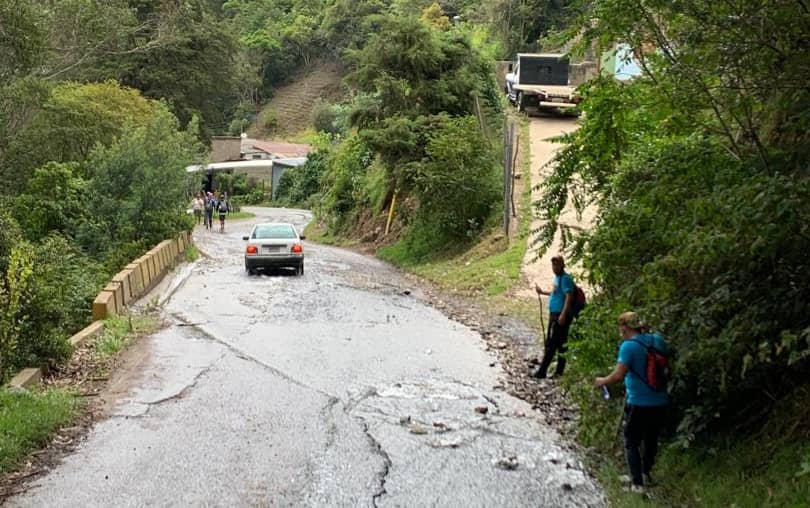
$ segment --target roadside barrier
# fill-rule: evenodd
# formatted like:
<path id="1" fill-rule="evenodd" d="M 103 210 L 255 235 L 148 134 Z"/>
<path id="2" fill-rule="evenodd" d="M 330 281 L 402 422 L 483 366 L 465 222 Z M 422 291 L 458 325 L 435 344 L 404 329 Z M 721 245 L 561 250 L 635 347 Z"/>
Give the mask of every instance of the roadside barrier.
<path id="1" fill-rule="evenodd" d="M 191 244 L 191 234 L 184 231 L 177 238 L 163 241 L 120 271 L 111 280 L 97 296 L 92 303 L 92 323 L 71 337 L 69 341 L 76 349 L 87 340 L 100 334 L 104 327 L 103 320 L 112 316 L 122 314 L 130 303 L 147 294 L 176 266 L 178 259 Z M 26 368 L 19 372 L 7 385 L 11 388 L 26 388 L 41 383 L 42 371 L 38 368 Z"/>
<path id="2" fill-rule="evenodd" d="M 92 306 L 93 321 L 101 320 L 111 316 L 121 314 L 128 305 L 153 289 L 176 264 L 178 257 L 183 254 L 191 242 L 189 232 L 182 232 L 177 238 L 170 240 L 164 240 L 142 256 L 126 266 L 122 271 L 115 275 L 95 299 Z"/>

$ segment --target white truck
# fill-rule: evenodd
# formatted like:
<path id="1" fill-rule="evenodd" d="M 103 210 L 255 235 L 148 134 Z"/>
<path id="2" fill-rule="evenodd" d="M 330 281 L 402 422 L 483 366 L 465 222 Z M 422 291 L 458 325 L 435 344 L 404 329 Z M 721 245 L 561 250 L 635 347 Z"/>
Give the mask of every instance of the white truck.
<path id="1" fill-rule="evenodd" d="M 506 91 L 509 101 L 517 107 L 519 111 L 524 111 L 528 108 L 547 108 L 564 109 L 575 108 L 582 98 L 576 94 L 575 87 L 569 84 L 569 60 L 564 54 L 532 53 L 519 53 L 514 63 L 510 64 L 509 71 L 506 75 L 505 84 Z"/>

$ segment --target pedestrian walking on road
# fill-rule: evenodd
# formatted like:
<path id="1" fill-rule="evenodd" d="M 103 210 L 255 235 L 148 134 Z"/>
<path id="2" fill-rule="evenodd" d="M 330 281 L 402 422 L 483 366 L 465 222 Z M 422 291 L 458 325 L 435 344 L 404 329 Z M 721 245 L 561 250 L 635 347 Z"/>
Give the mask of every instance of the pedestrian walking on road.
<path id="1" fill-rule="evenodd" d="M 220 227 L 220 232 L 224 232 L 225 228 L 225 217 L 228 210 L 228 204 L 224 196 L 222 196 L 218 203 L 217 207 L 219 215 Z"/>
<path id="2" fill-rule="evenodd" d="M 200 194 L 196 194 L 192 202 L 192 206 L 193 212 L 195 217 L 196 225 L 199 225 L 202 220 L 202 217 L 204 205 L 204 200 Z"/>
<path id="3" fill-rule="evenodd" d="M 634 312 L 623 312 L 618 319 L 619 333 L 622 339 L 615 368 L 608 376 L 595 378 L 595 386 L 600 387 L 611 385 L 623 380 L 626 388 L 626 400 L 623 424 L 626 458 L 632 480 L 631 491 L 644 494 L 645 482 L 648 486 L 651 482 L 651 473 L 657 452 L 659 434 L 665 422 L 668 397 L 665 378 L 669 375 L 667 359 L 670 354 L 668 346 L 660 335 L 643 331 L 646 329 Z"/>
<path id="4" fill-rule="evenodd" d="M 204 220 L 206 229 L 212 229 L 212 221 L 215 205 L 216 207 L 216 202 L 211 192 L 208 192 L 205 198 L 204 207 L 204 212 L 205 216 Z"/>
<path id="5" fill-rule="evenodd" d="M 536 378 L 541 379 L 546 378 L 549 367 L 556 354 L 557 360 L 555 376 L 559 377 L 563 374 L 566 363 L 565 354 L 567 350 L 566 343 L 571 322 L 573 318 L 574 298 L 576 287 L 572 277 L 565 270 L 565 264 L 562 256 L 554 256 L 551 261 L 553 273 L 555 274 L 553 290 L 545 291 L 535 284 L 536 294 L 549 296 L 548 310 L 549 314 L 549 321 L 544 346 L 544 355 L 539 367 L 531 375 Z"/>

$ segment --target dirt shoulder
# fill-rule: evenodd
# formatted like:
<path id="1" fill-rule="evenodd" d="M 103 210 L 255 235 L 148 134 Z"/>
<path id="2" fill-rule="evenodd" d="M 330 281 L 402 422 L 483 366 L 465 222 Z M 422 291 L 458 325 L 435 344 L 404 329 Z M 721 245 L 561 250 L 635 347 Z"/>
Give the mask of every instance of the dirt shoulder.
<path id="1" fill-rule="evenodd" d="M 531 199 L 533 204 L 541 199 L 544 190 L 538 186 L 553 170 L 549 163 L 562 145 L 549 141 L 554 137 L 575 131 L 578 127 L 577 118 L 552 116 L 544 116 L 530 117 L 529 138 L 531 154 L 530 175 L 532 184 Z M 526 251 L 521 271 L 528 285 L 518 294 L 524 297 L 534 297 L 533 287 L 535 282 L 545 289 L 550 289 L 553 285 L 553 274 L 550 267 L 551 258 L 563 252 L 560 233 L 558 232 L 550 248 L 540 257 L 536 257 L 536 248 L 531 248 L 537 237 L 536 233 L 530 234 L 529 247 Z M 579 218 L 570 200 L 559 221 L 563 224 L 582 229 L 589 229 L 595 220 L 597 210 L 593 207 L 588 207 Z M 531 231 L 536 232 L 545 224 L 537 215 L 536 210 L 532 210 Z M 576 266 L 569 267 L 569 271 L 576 271 Z"/>

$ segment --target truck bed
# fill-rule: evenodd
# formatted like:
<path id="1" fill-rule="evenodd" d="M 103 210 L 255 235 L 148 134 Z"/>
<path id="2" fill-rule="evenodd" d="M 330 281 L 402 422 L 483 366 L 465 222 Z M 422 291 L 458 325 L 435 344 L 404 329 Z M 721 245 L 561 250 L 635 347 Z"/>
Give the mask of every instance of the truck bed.
<path id="1" fill-rule="evenodd" d="M 516 84 L 512 86 L 516 91 L 527 92 L 541 92 L 550 96 L 562 96 L 567 97 L 573 94 L 575 90 L 575 87 L 554 85 L 536 85 Z"/>

